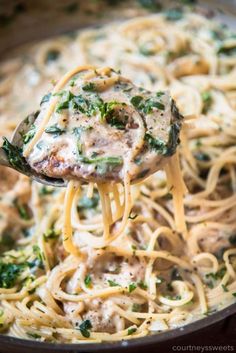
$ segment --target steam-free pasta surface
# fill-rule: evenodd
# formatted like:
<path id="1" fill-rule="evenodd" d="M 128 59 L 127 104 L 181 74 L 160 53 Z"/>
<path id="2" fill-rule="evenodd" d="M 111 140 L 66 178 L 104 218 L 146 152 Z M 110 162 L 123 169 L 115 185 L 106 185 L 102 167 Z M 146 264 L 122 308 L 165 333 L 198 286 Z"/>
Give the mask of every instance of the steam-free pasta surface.
<path id="1" fill-rule="evenodd" d="M 86 29 L 75 34 L 73 38 L 66 36 L 49 40 L 29 47 L 19 56 L 2 64 L 0 85 L 1 135 L 9 137 L 17 124 L 26 115 L 34 111 L 44 93 L 67 71 L 79 65 L 112 66 L 136 84 L 152 91 L 170 90 L 182 114 L 186 117 L 181 136 L 181 144 L 173 162 L 168 167 L 136 185 L 130 187 L 129 201 L 131 208 L 126 226 L 122 228 L 123 202 L 127 197 L 122 185 L 95 185 L 80 186 L 76 192 L 73 183 L 66 189 L 55 189 L 37 184 L 9 169 L 1 167 L 0 231 L 1 237 L 0 288 L 1 309 L 0 314 L 1 331 L 10 336 L 53 342 L 90 342 L 113 341 L 140 337 L 185 325 L 221 309 L 236 300 L 236 220 L 236 175 L 235 171 L 236 155 L 236 79 L 235 34 L 223 26 L 200 15 L 175 10 L 110 24 L 97 29 Z M 62 231 L 66 213 L 63 202 L 66 195 L 67 207 L 72 207 L 70 244 Z M 112 224 L 111 233 L 123 229 L 115 239 L 105 246 L 100 245 L 105 223 Z M 181 213 L 178 196 L 184 194 L 184 210 L 187 229 L 181 232 L 174 210 Z M 104 222 L 102 211 L 103 206 L 112 205 L 106 212 L 112 217 Z M 178 178 L 178 157 L 187 190 Z"/>

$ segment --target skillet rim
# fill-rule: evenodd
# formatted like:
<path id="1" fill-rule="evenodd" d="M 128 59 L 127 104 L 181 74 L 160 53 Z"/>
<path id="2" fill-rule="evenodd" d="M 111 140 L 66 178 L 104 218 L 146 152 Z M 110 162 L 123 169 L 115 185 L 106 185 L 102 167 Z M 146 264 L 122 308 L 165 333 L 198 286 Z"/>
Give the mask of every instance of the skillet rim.
<path id="1" fill-rule="evenodd" d="M 199 318 L 198 320 L 181 327 L 139 338 L 113 342 L 89 343 L 69 343 L 71 344 L 41 342 L 36 340 L 24 339 L 0 334 L 0 342 L 4 350 L 7 349 L 10 353 L 12 348 L 16 352 L 20 353 L 20 349 L 31 349 L 36 352 L 62 352 L 71 353 L 100 352 L 102 351 L 107 352 L 111 350 L 117 351 L 121 349 L 124 351 L 127 349 L 137 348 L 165 342 L 172 343 L 174 339 L 180 338 L 188 335 L 197 333 L 205 328 L 212 326 L 226 319 L 231 316 L 236 314 L 236 303 L 233 303 L 228 306 L 216 312 L 215 312 L 204 318 Z M 209 0 L 205 1 L 199 0 L 199 5 L 204 8 L 206 6 L 211 9 L 215 5 L 216 14 L 218 10 L 217 6 L 224 7 L 224 10 L 221 9 L 222 13 L 228 17 L 230 15 L 236 18 L 236 0 L 225 0 L 225 4 L 218 0 Z M 25 44 L 14 45 L 13 49 L 19 47 Z M 172 3 L 177 3 L 180 1 L 169 1 Z M 64 33 L 57 33 L 58 36 Z M 233 11 L 230 12 L 230 7 Z"/>

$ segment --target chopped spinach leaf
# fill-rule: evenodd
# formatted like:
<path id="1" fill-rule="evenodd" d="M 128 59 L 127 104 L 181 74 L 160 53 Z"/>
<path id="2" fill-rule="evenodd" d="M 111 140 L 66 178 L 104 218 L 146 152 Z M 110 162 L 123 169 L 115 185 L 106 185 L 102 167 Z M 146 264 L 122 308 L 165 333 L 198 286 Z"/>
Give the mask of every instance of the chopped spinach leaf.
<path id="1" fill-rule="evenodd" d="M 154 138 L 149 132 L 146 132 L 145 135 L 145 140 L 152 150 L 155 150 L 158 154 L 165 155 L 167 152 L 167 146 L 164 141 L 158 138 Z"/>
<path id="2" fill-rule="evenodd" d="M 88 82 L 90 83 L 87 83 L 81 88 L 85 91 L 95 91 L 96 89 L 96 85 L 92 82 Z"/>
<path id="3" fill-rule="evenodd" d="M 119 165 L 123 163 L 123 161 L 122 157 L 101 157 L 89 158 L 84 156 L 80 156 L 82 157 L 79 157 L 79 161 L 80 161 L 86 164 L 95 164 L 104 163 L 112 165 Z"/>
<path id="4" fill-rule="evenodd" d="M 137 331 L 137 328 L 129 328 L 128 331 L 128 335 L 131 335 Z"/>
<path id="5" fill-rule="evenodd" d="M 45 95 L 44 96 L 41 101 L 40 104 L 40 106 L 44 103 L 49 101 L 52 95 L 53 94 L 49 93 Z"/>
<path id="6" fill-rule="evenodd" d="M 221 285 L 224 292 L 229 292 L 229 291 L 226 285 L 223 284 Z"/>
<path id="7" fill-rule="evenodd" d="M 133 292 L 137 287 L 138 286 L 134 283 L 130 283 L 128 289 L 129 293 Z"/>
<path id="8" fill-rule="evenodd" d="M 35 126 L 34 124 L 33 124 L 28 131 L 24 134 L 23 133 L 22 139 L 24 144 L 27 144 L 34 136 L 36 131 Z"/>
<path id="9" fill-rule="evenodd" d="M 5 152 L 8 160 L 11 166 L 16 169 L 23 172 L 27 171 L 27 164 L 25 159 L 22 155 L 22 152 L 20 148 L 10 143 L 7 138 L 3 137 L 4 142 L 2 146 L 2 148 Z"/>
<path id="10" fill-rule="evenodd" d="M 0 288 L 11 288 L 15 286 L 16 282 L 18 277 L 25 268 L 26 266 L 26 264 L 18 264 L 6 263 L 0 262 Z"/>
<path id="11" fill-rule="evenodd" d="M 156 108 L 160 110 L 165 110 L 165 108 L 164 104 L 154 98 L 154 97 L 144 100 L 143 97 L 139 96 L 133 96 L 130 101 L 134 107 L 141 111 L 145 114 L 149 114 L 152 113 L 153 109 Z"/>
<path id="12" fill-rule="evenodd" d="M 133 96 L 130 101 L 134 107 L 139 109 L 140 105 L 140 104 L 143 100 L 143 97 L 141 96 Z"/>
<path id="13" fill-rule="evenodd" d="M 143 108 L 143 112 L 146 114 L 150 114 L 153 110 L 153 108 L 156 108 L 160 110 L 165 110 L 165 106 L 161 102 L 157 101 L 153 98 L 152 98 L 145 100 L 145 104 Z"/>
<path id="14" fill-rule="evenodd" d="M 79 329 L 81 333 L 84 337 L 89 338 L 90 336 L 90 330 L 92 329 L 92 325 L 90 320 L 86 320 L 84 321 L 79 325 Z"/>
<path id="15" fill-rule="evenodd" d="M 212 273 L 208 273 L 204 276 L 207 278 L 212 278 L 214 280 L 218 280 L 223 278 L 226 272 L 226 267 L 223 267 L 215 273 L 211 272 Z"/>
<path id="16" fill-rule="evenodd" d="M 37 245 L 33 245 L 33 252 L 36 257 L 37 258 L 33 261 L 31 262 L 28 262 L 29 267 L 39 267 L 40 269 L 44 269 L 44 255 L 39 246 Z"/>
<path id="17" fill-rule="evenodd" d="M 62 96 L 62 100 L 58 103 L 56 108 L 56 112 L 59 113 L 63 110 L 66 109 L 68 109 L 71 101 L 74 101 L 72 100 L 76 97 L 69 91 L 65 91 L 67 92 L 63 92 Z"/>
<path id="18" fill-rule="evenodd" d="M 57 126 L 57 124 L 53 124 L 55 125 L 52 125 L 46 128 L 45 131 L 47 133 L 52 134 L 56 136 L 58 136 L 64 133 L 65 131 L 65 130 L 60 128 L 60 127 Z"/>
<path id="19" fill-rule="evenodd" d="M 119 284 L 112 280 L 108 280 L 108 283 L 110 287 L 121 286 Z"/>
<path id="20" fill-rule="evenodd" d="M 29 220 L 30 218 L 30 216 L 28 210 L 27 205 L 23 204 L 20 204 L 16 199 L 14 202 L 14 206 L 16 207 L 21 218 L 25 220 Z"/>
<path id="21" fill-rule="evenodd" d="M 45 241 L 48 241 L 50 239 L 55 239 L 59 237 L 60 233 L 60 231 L 56 231 L 53 225 L 52 227 L 47 230 L 43 235 Z"/>
<path id="22" fill-rule="evenodd" d="M 27 334 L 28 336 L 33 338 L 36 339 L 40 339 L 41 337 L 41 336 L 35 333 L 27 332 Z"/>
<path id="23" fill-rule="evenodd" d="M 92 284 L 92 279 L 90 275 L 86 275 L 86 276 L 84 280 L 85 286 L 88 288 L 90 288 Z"/>

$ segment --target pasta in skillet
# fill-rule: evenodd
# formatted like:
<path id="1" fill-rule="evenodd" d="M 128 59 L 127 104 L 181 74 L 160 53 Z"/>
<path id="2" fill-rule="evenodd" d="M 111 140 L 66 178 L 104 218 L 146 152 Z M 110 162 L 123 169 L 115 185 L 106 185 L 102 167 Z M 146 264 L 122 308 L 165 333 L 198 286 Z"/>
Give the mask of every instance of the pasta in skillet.
<path id="1" fill-rule="evenodd" d="M 27 58 L 18 57 L 1 65 L 1 134 L 9 136 L 24 114 L 32 111 L 36 103 L 48 88 L 48 81 L 60 78 L 63 73 L 79 64 L 113 67 L 138 85 L 155 92 L 169 89 L 183 115 L 187 117 L 181 133 L 181 142 L 175 158 L 179 157 L 186 190 L 173 169 L 178 161 L 137 184 L 131 186 L 130 209 L 126 225 L 117 238 L 104 246 L 97 246 L 96 242 L 103 232 L 102 202 L 97 184 L 81 185 L 77 192 L 69 189 L 71 211 L 72 241 L 77 253 L 63 246 L 64 200 L 65 190 L 42 186 L 12 171 L 1 168 L 1 196 L 0 205 L 1 255 L 0 270 L 1 330 L 11 336 L 45 341 L 74 342 L 91 342 L 114 341 L 139 337 L 185 325 L 232 303 L 236 297 L 235 263 L 236 225 L 234 216 L 236 208 L 236 177 L 235 116 L 236 79 L 235 35 L 228 29 L 199 15 L 175 10 L 174 15 L 171 11 L 112 24 L 96 29 L 88 29 L 78 32 L 73 40 L 65 36 L 43 42 L 29 48 Z M 106 183 L 102 194 L 111 200 L 111 210 L 114 211 L 117 193 L 121 195 L 120 203 L 116 203 L 118 214 L 113 228 L 119 228 L 122 214 L 123 187 L 119 184 L 113 189 Z M 178 189 L 184 194 L 184 207 L 187 230 L 182 231 L 178 226 L 179 216 L 175 220 L 176 198 L 172 198 Z M 34 90 L 34 98 L 25 106 L 25 97 L 31 97 L 32 86 Z"/>

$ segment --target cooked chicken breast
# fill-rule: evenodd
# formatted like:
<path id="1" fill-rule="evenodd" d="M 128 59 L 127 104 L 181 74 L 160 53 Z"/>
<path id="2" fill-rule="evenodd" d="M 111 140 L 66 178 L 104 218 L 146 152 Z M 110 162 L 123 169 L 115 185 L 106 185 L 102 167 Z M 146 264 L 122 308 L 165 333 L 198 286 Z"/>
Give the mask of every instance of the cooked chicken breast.
<path id="1" fill-rule="evenodd" d="M 111 69 L 92 70 L 92 69 L 77 74 L 69 81 L 62 90 L 56 93 L 57 104 L 41 137 L 34 146 L 27 160 L 31 167 L 37 172 L 52 177 L 58 177 L 66 179 L 81 179 L 87 181 L 123 180 L 125 171 L 128 171 L 132 181 L 138 181 L 148 176 L 160 168 L 170 155 L 174 154 L 179 141 L 179 133 L 181 125 L 181 116 L 168 92 L 151 92 L 137 86 Z M 50 93 L 43 98 L 41 105 L 41 110 L 35 122 L 29 131 L 30 137 L 25 139 L 26 145 L 37 130 L 55 96 Z"/>

